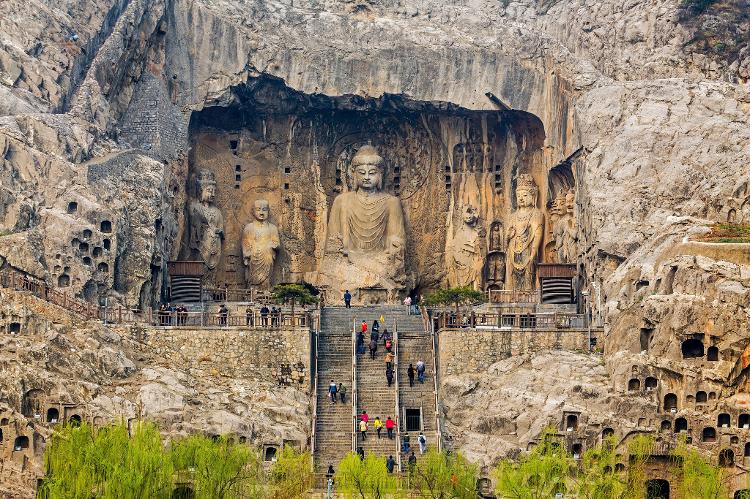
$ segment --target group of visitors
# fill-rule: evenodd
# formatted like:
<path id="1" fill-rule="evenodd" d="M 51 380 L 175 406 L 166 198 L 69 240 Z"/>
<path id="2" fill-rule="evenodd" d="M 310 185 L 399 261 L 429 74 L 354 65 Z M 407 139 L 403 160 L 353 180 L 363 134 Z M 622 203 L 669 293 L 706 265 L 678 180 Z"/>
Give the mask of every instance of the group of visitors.
<path id="1" fill-rule="evenodd" d="M 342 403 L 346 403 L 346 399 L 347 387 L 342 383 L 335 384 L 337 383 L 332 379 L 329 385 L 328 391 L 331 402 L 335 404 L 339 398 Z"/>
<path id="2" fill-rule="evenodd" d="M 394 436 L 395 426 L 395 422 L 390 416 L 384 421 L 377 415 L 372 424 L 376 431 L 378 439 L 381 439 L 383 427 L 385 428 L 388 438 L 393 440 Z M 366 440 L 369 429 L 369 424 L 370 418 L 366 411 L 363 411 L 359 419 L 358 428 L 363 440 Z"/>
<path id="3" fill-rule="evenodd" d="M 188 311 L 186 307 L 182 305 L 173 306 L 170 302 L 166 304 L 161 304 L 158 311 L 159 324 L 162 326 L 173 326 L 171 325 L 183 326 L 187 324 Z"/>
<path id="4" fill-rule="evenodd" d="M 245 311 L 246 319 L 246 326 L 269 326 L 269 322 L 272 327 L 278 327 L 281 323 L 282 308 L 274 306 L 270 308 L 264 303 L 259 310 L 260 321 L 256 324 L 256 316 L 254 308 L 249 304 Z"/>
<path id="5" fill-rule="evenodd" d="M 423 384 L 425 380 L 426 368 L 425 362 L 421 359 L 416 362 L 416 368 L 410 363 L 407 371 L 407 375 L 409 379 L 410 387 L 414 386 L 415 375 L 419 383 Z"/>

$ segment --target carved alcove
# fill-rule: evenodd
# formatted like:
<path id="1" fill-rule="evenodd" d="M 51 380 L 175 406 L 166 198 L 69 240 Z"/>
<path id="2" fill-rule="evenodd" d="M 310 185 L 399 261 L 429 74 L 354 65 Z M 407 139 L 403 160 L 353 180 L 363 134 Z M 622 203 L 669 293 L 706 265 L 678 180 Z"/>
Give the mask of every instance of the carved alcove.
<path id="1" fill-rule="evenodd" d="M 532 175 L 539 188 L 538 209 L 547 206 L 547 173 L 543 163 L 544 131 L 540 119 L 528 113 L 513 111 L 472 111 L 443 102 L 421 102 L 397 95 L 368 98 L 354 95 L 334 96 L 302 94 L 271 78 L 258 78 L 233 89 L 231 104 L 206 108 L 192 115 L 190 126 L 190 180 L 204 170 L 212 171 L 216 180 L 216 205 L 223 213 L 225 238 L 215 284 L 238 288 L 244 285 L 240 240 L 243 227 L 252 219 L 253 202 L 262 198 L 270 203 L 270 222 L 278 226 L 282 246 L 274 264 L 272 283 L 298 281 L 317 268 L 323 254 L 329 210 L 336 196 L 351 189 L 351 158 L 363 144 L 375 146 L 385 163 L 383 191 L 398 197 L 405 213 L 407 238 L 405 265 L 411 288 L 419 291 L 442 285 L 447 273 L 446 243 L 462 222 L 467 202 L 476 212 L 477 241 L 480 248 L 479 280 L 485 281 L 488 274 L 488 255 L 495 254 L 491 259 L 504 259 L 503 222 L 511 211 L 513 176 L 523 172 Z"/>

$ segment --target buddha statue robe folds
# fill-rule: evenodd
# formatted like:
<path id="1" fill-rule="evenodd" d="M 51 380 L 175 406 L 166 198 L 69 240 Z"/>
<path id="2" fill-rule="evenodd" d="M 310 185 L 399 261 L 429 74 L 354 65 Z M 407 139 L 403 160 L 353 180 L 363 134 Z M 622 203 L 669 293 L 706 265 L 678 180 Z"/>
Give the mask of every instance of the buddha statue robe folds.
<path id="1" fill-rule="evenodd" d="M 399 199 L 382 191 L 383 161 L 373 146 L 362 146 L 352 160 L 354 190 L 340 194 L 334 200 L 329 217 L 325 253 L 317 275 L 317 284 L 342 293 L 345 289 L 354 290 L 370 289 L 385 291 L 388 300 L 395 299 L 395 294 L 403 289 L 406 278 L 404 274 L 404 261 L 406 237 L 403 211 Z"/>

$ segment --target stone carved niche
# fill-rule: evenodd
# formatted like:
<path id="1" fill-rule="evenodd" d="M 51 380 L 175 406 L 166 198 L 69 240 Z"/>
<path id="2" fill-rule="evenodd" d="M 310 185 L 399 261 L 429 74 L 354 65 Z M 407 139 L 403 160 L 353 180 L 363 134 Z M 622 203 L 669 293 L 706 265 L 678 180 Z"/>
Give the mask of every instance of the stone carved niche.
<path id="1" fill-rule="evenodd" d="M 222 253 L 222 245 L 224 238 L 224 219 L 220 209 L 216 207 L 214 203 L 216 195 L 216 181 L 212 172 L 204 170 L 197 175 L 196 181 L 196 197 L 190 202 L 188 211 L 189 221 L 188 246 L 189 250 L 189 260 L 203 260 L 208 270 L 209 276 L 214 274 L 221 259 Z"/>
<path id="2" fill-rule="evenodd" d="M 504 289 L 505 281 L 505 250 L 503 226 L 501 221 L 494 221 L 490 226 L 488 241 L 488 251 L 484 268 L 484 274 L 485 288 L 488 290 L 500 290 Z"/>
<path id="3" fill-rule="evenodd" d="M 253 202 L 265 198 L 273 209 L 273 218 L 279 233 L 279 248 L 271 270 L 270 283 L 312 281 L 334 253 L 327 230 L 334 210 L 341 214 L 342 202 L 335 199 L 357 191 L 351 167 L 353 156 L 365 145 L 372 145 L 383 160 L 384 170 L 380 195 L 391 195 L 400 203 L 404 221 L 404 246 L 402 263 L 389 266 L 385 282 L 378 277 L 384 270 L 352 284 L 372 298 L 360 297 L 352 290 L 356 302 L 395 299 L 394 294 L 415 290 L 426 293 L 447 284 L 450 257 L 446 252 L 448 239 L 454 240 L 459 230 L 479 233 L 480 262 L 472 267 L 470 281 L 484 281 L 491 243 L 490 224 L 497 220 L 507 227 L 512 176 L 516 170 L 531 171 L 542 179 L 544 131 L 540 120 L 531 114 L 515 111 L 473 111 L 439 103 L 413 101 L 401 96 L 386 95 L 378 97 L 308 95 L 289 89 L 280 81 L 260 77 L 236 89 L 227 107 L 207 107 L 192 114 L 190 128 L 190 170 L 194 175 L 201 170 L 212 171 L 218 183 L 215 205 L 223 214 L 225 237 L 217 270 L 217 285 L 246 286 L 241 240 L 244 228 L 252 218 Z M 463 224 L 467 205 L 461 193 L 471 177 L 478 186 L 471 206 L 476 210 L 477 226 Z M 339 302 L 344 273 L 329 273 L 327 302 Z M 495 233 L 496 242 L 505 235 Z"/>
<path id="4" fill-rule="evenodd" d="M 564 162 L 552 169 L 549 174 L 549 199 L 546 229 L 545 261 L 556 263 L 576 263 L 577 257 L 577 228 L 575 181 L 569 161 Z"/>
<path id="5" fill-rule="evenodd" d="M 477 208 L 468 203 L 464 210 L 462 220 L 457 229 L 448 240 L 446 246 L 446 252 L 448 260 L 448 273 L 447 278 L 449 287 L 464 287 L 468 286 L 478 290 L 482 288 L 482 272 L 483 262 L 481 238 L 483 234 L 478 224 Z"/>

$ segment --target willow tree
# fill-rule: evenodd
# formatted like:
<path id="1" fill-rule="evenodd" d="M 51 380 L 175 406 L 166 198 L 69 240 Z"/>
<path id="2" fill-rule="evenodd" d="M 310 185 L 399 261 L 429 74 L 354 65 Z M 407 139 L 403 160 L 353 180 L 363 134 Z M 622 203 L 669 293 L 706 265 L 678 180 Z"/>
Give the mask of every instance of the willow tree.
<path id="1" fill-rule="evenodd" d="M 306 452 L 298 452 L 287 444 L 279 454 L 269 473 L 269 486 L 268 497 L 275 499 L 285 499 L 305 497 L 313 484 L 312 461 L 312 455 Z"/>
<path id="2" fill-rule="evenodd" d="M 385 461 L 382 457 L 377 457 L 369 451 L 364 460 L 354 453 L 349 453 L 339 464 L 339 468 L 335 475 L 335 482 L 337 491 L 342 492 L 347 497 L 356 497 L 360 499 L 379 499 L 392 496 L 399 490 L 399 483 L 397 477 L 388 472 Z"/>
<path id="3" fill-rule="evenodd" d="M 676 488 L 682 497 L 687 498 L 716 499 L 727 499 L 731 497 L 726 483 L 727 475 L 721 467 L 713 465 L 702 456 L 699 451 L 694 448 L 688 447 L 682 438 L 672 455 L 676 464 L 673 473 L 676 478 Z"/>
<path id="4" fill-rule="evenodd" d="M 96 430 L 83 422 L 79 427 L 67 426 L 54 433 L 48 444 L 45 455 L 46 475 L 39 489 L 38 497 L 45 498 L 88 499 L 93 496 L 100 498 L 170 498 L 172 490 L 173 465 L 165 458 L 160 433 L 154 424 L 136 424 L 131 437 L 124 423 L 113 425 Z"/>
<path id="5" fill-rule="evenodd" d="M 469 463 L 460 453 L 452 453 L 440 452 L 432 449 L 419 458 L 410 476 L 410 488 L 415 496 L 432 499 L 454 498 L 459 499 L 475 499 L 477 495 L 478 466 Z"/>
<path id="6" fill-rule="evenodd" d="M 555 433 L 554 428 L 548 428 L 543 434 L 539 443 L 528 453 L 521 455 L 518 461 L 506 460 L 500 461 L 494 471 L 496 481 L 496 492 L 498 497 L 506 499 L 546 499 L 554 496 L 559 493 L 565 494 L 568 489 L 570 476 L 574 466 L 574 460 L 566 451 L 562 441 Z"/>
<path id="7" fill-rule="evenodd" d="M 237 444 L 223 436 L 215 439 L 198 434 L 172 442 L 169 454 L 175 469 L 180 470 L 184 482 L 191 484 L 196 499 L 264 498 L 263 470 L 259 452 L 247 445 Z"/>

